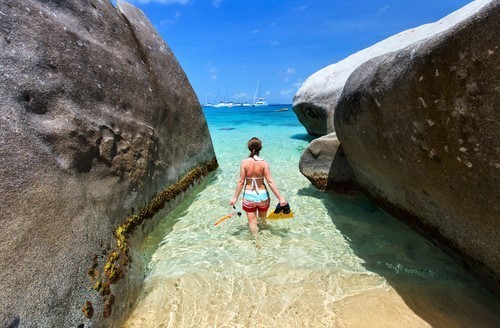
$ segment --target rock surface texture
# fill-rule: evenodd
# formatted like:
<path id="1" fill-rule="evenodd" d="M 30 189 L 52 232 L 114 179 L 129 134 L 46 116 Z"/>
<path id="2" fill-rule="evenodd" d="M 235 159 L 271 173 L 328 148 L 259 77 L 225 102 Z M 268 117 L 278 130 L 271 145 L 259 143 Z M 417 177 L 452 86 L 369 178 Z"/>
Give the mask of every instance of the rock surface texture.
<path id="1" fill-rule="evenodd" d="M 386 209 L 422 231 L 465 265 L 481 281 L 496 294 L 500 294 L 500 155 L 500 33 L 500 1 L 494 0 L 448 30 L 411 45 L 403 49 L 374 58 L 361 66 L 352 73 L 337 104 L 335 116 L 335 129 L 359 185 Z"/>
<path id="2" fill-rule="evenodd" d="M 375 57 L 402 49 L 410 44 L 420 41 L 449 29 L 462 20 L 478 10 L 491 0 L 476 0 L 463 8 L 434 23 L 424 25 L 402 32 L 354 54 L 339 62 L 326 67 L 311 75 L 303 84 L 294 97 L 293 110 L 309 134 L 320 136 L 335 132 L 334 115 L 338 100 L 342 93 L 345 83 L 353 71 L 363 63 Z"/>
<path id="3" fill-rule="evenodd" d="M 131 215 L 150 204 L 152 198 L 166 189 L 176 191 L 186 189 L 217 166 L 207 125 L 198 101 L 184 73 L 171 51 L 141 11 L 126 3 L 119 3 L 117 9 L 105 0 L 1 0 L 0 7 L 0 199 L 2 210 L 0 217 L 0 272 L 0 327 L 101 327 L 106 325 L 114 298 L 107 285 L 98 292 L 92 288 L 104 264 L 117 244 L 113 231 Z M 117 279 L 116 272 L 122 273 L 127 264 L 123 259 L 117 272 L 118 262 L 105 270 L 108 280 Z M 187 176 L 191 177 L 180 186 L 175 184 Z M 171 192 L 163 199 L 172 199 L 176 194 Z M 151 217 L 153 208 L 147 207 Z"/>
<path id="4" fill-rule="evenodd" d="M 318 189 L 325 190 L 333 190 L 337 192 L 349 191 L 353 189 L 355 180 L 353 176 L 352 168 L 346 159 L 343 149 L 335 133 L 333 133 L 313 140 L 301 156 L 299 164 L 299 168 L 302 174 L 308 178 Z"/>

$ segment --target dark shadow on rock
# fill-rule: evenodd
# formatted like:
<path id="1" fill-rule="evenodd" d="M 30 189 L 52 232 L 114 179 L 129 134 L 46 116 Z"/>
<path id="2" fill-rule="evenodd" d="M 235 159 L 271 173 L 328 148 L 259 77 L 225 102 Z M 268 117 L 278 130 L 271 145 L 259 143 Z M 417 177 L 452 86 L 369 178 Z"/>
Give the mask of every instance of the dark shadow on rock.
<path id="1" fill-rule="evenodd" d="M 318 138 L 318 136 L 311 135 L 307 133 L 302 133 L 304 134 L 297 134 L 290 136 L 291 139 L 298 140 L 303 140 L 309 142 L 313 141 L 313 140 Z"/>
<path id="2" fill-rule="evenodd" d="M 500 300 L 484 288 L 453 260 L 429 241 L 406 225 L 391 216 L 361 193 L 355 194 L 337 194 L 329 191 L 323 192 L 311 186 L 298 191 L 298 195 L 318 198 L 323 202 L 333 223 L 342 234 L 356 256 L 363 260 L 363 266 L 368 270 L 382 276 L 399 295 L 413 312 L 433 327 L 500 327 Z"/>
<path id="3" fill-rule="evenodd" d="M 357 193 L 360 191 L 356 182 L 354 176 L 352 169 L 346 157 L 341 143 L 336 152 L 329 171 L 328 178 L 326 184 L 326 190 L 330 190 L 342 194 L 350 194 Z"/>

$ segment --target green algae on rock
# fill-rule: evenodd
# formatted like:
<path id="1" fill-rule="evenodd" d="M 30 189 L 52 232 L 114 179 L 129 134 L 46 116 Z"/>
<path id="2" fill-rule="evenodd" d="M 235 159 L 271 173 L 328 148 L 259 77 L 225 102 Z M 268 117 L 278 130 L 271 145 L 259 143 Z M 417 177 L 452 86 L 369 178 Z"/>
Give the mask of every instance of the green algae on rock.
<path id="1" fill-rule="evenodd" d="M 197 183 L 210 173 L 216 170 L 218 166 L 217 159 L 215 158 L 203 165 L 199 165 L 190 171 L 181 179 L 152 197 L 151 201 L 136 214 L 129 217 L 115 229 L 114 234 L 116 242 L 116 248 L 111 251 L 104 266 L 101 274 L 98 274 L 98 279 L 95 280 L 93 288 L 98 292 L 100 296 L 105 297 L 109 295 L 108 299 L 104 303 L 103 316 L 108 318 L 111 313 L 112 306 L 115 301 L 115 297 L 111 292 L 110 286 L 125 277 L 126 266 L 130 263 L 129 250 L 130 244 L 127 239 L 133 233 L 135 228 L 139 226 L 145 221 L 151 219 L 171 201 Z M 95 272 L 96 268 L 94 264 L 88 272 Z M 96 275 L 91 275 L 93 281 Z"/>

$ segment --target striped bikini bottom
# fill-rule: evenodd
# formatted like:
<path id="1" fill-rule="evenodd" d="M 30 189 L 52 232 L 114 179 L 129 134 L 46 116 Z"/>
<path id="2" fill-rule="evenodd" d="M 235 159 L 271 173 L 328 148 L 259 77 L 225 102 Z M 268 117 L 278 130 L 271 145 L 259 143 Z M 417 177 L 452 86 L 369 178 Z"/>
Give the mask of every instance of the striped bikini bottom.
<path id="1" fill-rule="evenodd" d="M 243 195 L 243 199 L 242 206 L 243 210 L 247 212 L 254 212 L 258 210 L 260 212 L 264 212 L 268 210 L 270 205 L 270 200 L 268 192 L 266 188 L 265 190 L 255 191 L 257 190 L 245 190 Z"/>

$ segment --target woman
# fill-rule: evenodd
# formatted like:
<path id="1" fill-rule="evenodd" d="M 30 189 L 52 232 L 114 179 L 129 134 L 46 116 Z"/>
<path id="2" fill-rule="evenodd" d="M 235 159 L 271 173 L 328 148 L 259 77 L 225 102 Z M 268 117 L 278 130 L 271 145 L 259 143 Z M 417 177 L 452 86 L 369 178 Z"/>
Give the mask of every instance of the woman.
<path id="1" fill-rule="evenodd" d="M 258 138 L 254 137 L 248 141 L 248 148 L 250 152 L 250 156 L 241 162 L 239 178 L 234 195 L 230 202 L 232 206 L 236 203 L 241 192 L 243 190 L 243 195 L 242 208 L 246 213 L 250 230 L 255 239 L 257 247 L 259 248 L 257 219 L 260 218 L 264 224 L 270 204 L 269 194 L 263 179 L 266 180 L 270 188 L 277 198 L 281 206 L 288 204 L 280 194 L 271 175 L 268 163 L 259 157 L 259 153 L 262 148 L 262 143 Z"/>

